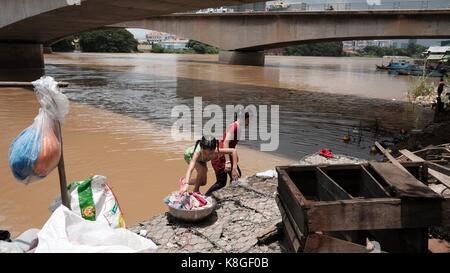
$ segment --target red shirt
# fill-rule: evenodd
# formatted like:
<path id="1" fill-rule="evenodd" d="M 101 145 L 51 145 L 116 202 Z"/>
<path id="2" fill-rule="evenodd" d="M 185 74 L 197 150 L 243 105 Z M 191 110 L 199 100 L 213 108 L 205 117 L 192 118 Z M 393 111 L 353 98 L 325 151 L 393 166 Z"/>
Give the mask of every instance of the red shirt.
<path id="1" fill-rule="evenodd" d="M 229 148 L 235 148 L 239 141 L 238 138 L 238 131 L 239 125 L 236 120 L 235 122 L 231 123 L 227 130 L 224 133 L 223 137 L 219 142 L 219 148 L 223 148 L 223 144 L 225 139 L 228 132 L 232 132 L 233 138 L 233 139 L 229 141 Z"/>
<path id="2" fill-rule="evenodd" d="M 237 122 L 236 121 L 232 123 L 231 123 L 227 130 L 225 132 L 222 139 L 219 142 L 219 149 L 224 147 L 223 146 L 224 140 L 225 139 L 228 132 L 233 132 L 233 139 L 229 141 L 229 148 L 235 148 L 239 141 L 238 138 L 238 130 L 239 126 Z M 225 157 L 222 153 L 221 155 L 217 155 L 211 162 L 214 170 L 215 170 L 216 174 L 220 174 L 220 173 L 224 172 L 225 164 Z M 231 157 L 230 158 L 232 161 Z"/>

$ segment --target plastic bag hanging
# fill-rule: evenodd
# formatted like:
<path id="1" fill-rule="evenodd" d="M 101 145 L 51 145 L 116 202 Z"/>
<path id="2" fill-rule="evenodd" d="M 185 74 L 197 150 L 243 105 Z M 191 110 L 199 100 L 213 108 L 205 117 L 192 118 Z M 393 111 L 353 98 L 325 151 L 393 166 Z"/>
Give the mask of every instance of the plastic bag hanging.
<path id="1" fill-rule="evenodd" d="M 51 77 L 45 76 L 33 82 L 36 95 L 41 107 L 38 114 L 31 125 L 20 133 L 13 141 L 9 149 L 9 164 L 13 174 L 16 179 L 25 184 L 46 177 L 58 164 L 61 154 L 61 137 L 59 132 L 58 123 L 62 123 L 69 110 L 69 103 L 67 97 L 58 90 L 57 82 Z"/>

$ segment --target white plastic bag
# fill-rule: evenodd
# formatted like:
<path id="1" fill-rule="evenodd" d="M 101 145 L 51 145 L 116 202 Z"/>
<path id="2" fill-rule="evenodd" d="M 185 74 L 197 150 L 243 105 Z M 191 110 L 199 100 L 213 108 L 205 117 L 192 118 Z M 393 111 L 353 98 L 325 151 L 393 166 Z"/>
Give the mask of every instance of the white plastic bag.
<path id="1" fill-rule="evenodd" d="M 59 206 L 51 216 L 38 234 L 38 244 L 34 253 L 58 253 L 65 252 L 86 253 L 109 252 L 107 253 L 118 252 L 138 252 L 154 250 L 158 247 L 150 240 L 142 237 L 126 229 L 121 228 L 117 229 L 113 229 L 104 223 L 96 221 L 88 221 L 82 218 L 77 214 L 63 206 Z"/>
<path id="2" fill-rule="evenodd" d="M 258 177 L 267 178 L 277 178 L 278 176 L 277 172 L 275 170 L 269 169 L 271 170 L 267 170 L 263 172 L 260 172 L 256 173 L 257 178 Z"/>
<path id="3" fill-rule="evenodd" d="M 71 210 L 87 220 L 103 222 L 114 228 L 125 228 L 125 222 L 118 201 L 110 187 L 106 183 L 107 179 L 106 176 L 96 175 L 81 181 L 77 181 L 73 182 L 68 186 L 68 190 L 70 199 L 70 204 Z M 53 201 L 53 202 L 49 207 L 51 211 L 53 211 L 62 204 L 60 197 Z"/>
<path id="4" fill-rule="evenodd" d="M 41 106 L 39 113 L 35 118 L 33 123 L 19 134 L 13 141 L 9 149 L 9 164 L 15 178 L 22 183 L 27 184 L 31 182 L 45 177 L 58 165 L 61 154 L 61 137 L 59 133 L 57 122 L 62 123 L 69 109 L 69 102 L 65 95 L 60 92 L 58 88 L 57 83 L 52 77 L 42 77 L 38 80 L 33 82 L 37 98 Z"/>

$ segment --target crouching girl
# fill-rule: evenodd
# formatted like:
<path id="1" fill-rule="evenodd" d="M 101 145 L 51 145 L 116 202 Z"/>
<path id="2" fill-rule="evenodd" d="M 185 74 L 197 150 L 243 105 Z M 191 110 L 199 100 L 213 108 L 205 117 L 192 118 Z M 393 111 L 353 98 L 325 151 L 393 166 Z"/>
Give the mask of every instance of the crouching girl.
<path id="1" fill-rule="evenodd" d="M 226 154 L 231 155 L 233 162 L 238 162 L 238 157 L 236 149 L 230 148 L 219 148 L 218 142 L 215 138 L 202 136 L 202 139 L 197 141 L 195 145 L 187 148 L 184 153 L 184 159 L 189 165 L 185 177 L 180 178 L 180 192 L 186 192 L 188 188 L 188 185 L 194 185 L 194 192 L 199 192 L 199 187 L 207 184 L 207 162 L 210 161 L 216 157 Z M 231 173 L 233 179 L 239 179 L 239 173 L 237 168 L 237 164 L 234 164 Z M 192 179 L 192 173 L 195 168 L 197 176 Z"/>

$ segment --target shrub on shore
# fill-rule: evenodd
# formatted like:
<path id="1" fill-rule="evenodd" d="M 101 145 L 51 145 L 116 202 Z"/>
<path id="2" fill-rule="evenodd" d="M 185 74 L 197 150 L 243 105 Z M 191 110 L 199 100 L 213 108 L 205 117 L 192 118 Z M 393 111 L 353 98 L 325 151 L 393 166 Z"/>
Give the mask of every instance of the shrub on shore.
<path id="1" fill-rule="evenodd" d="M 131 33 L 125 29 L 118 28 L 120 29 L 113 29 L 99 30 L 88 32 L 82 33 L 79 37 L 80 41 L 80 45 L 83 52 L 98 52 L 125 53 L 136 52 L 138 43 L 137 41 Z"/>

